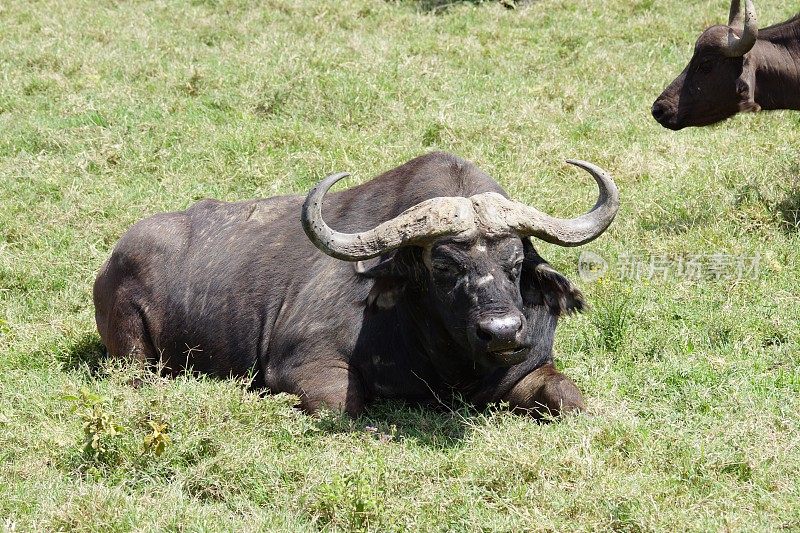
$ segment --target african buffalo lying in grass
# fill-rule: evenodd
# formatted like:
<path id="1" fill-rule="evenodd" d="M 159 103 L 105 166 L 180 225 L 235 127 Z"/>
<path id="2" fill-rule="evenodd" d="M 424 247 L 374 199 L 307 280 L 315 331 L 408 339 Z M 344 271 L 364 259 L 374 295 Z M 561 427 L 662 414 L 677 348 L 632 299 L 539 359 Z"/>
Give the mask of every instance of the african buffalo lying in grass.
<path id="1" fill-rule="evenodd" d="M 597 238 L 611 223 L 618 209 L 618 192 L 611 178 L 593 164 L 570 161 L 593 175 L 601 193 L 593 210 L 573 220 L 556 219 L 508 198 L 500 186 L 474 165 L 449 154 L 431 153 L 389 171 L 360 186 L 325 196 L 330 186 L 347 174 L 330 175 L 306 197 L 288 196 L 232 203 L 205 199 L 185 211 L 155 215 L 134 225 L 121 239 L 96 279 L 94 297 L 98 329 L 110 355 L 161 363 L 168 373 L 189 369 L 222 377 L 253 375 L 254 386 L 299 395 L 303 407 L 312 413 L 325 405 L 357 416 L 368 402 L 381 397 L 424 402 L 458 393 L 478 405 L 506 400 L 513 408 L 550 410 L 554 414 L 584 408 L 577 386 L 553 367 L 552 345 L 558 316 L 583 308 L 582 294 L 538 255 L 528 236 L 565 246 L 576 246 Z"/>
<path id="2" fill-rule="evenodd" d="M 719 122 L 740 112 L 783 109 L 800 110 L 800 15 L 780 24 L 759 30 L 754 8 L 751 0 L 745 0 L 745 12 L 741 13 L 740 0 L 732 0 L 728 25 L 713 26 L 705 30 L 697 40 L 693 57 L 682 73 L 665 89 L 652 106 L 652 116 L 664 127 L 675 130 L 690 126 L 702 126 Z"/>

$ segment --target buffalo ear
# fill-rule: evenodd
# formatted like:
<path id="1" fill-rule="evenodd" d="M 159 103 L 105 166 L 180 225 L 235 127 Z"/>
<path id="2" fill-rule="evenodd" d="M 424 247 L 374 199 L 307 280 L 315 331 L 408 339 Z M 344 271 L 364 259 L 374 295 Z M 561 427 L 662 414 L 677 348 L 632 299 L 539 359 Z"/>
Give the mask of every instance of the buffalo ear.
<path id="1" fill-rule="evenodd" d="M 736 81 L 736 90 L 737 94 L 741 96 L 749 99 L 751 91 L 749 82 L 742 78 L 738 78 Z"/>
<path id="2" fill-rule="evenodd" d="M 748 61 L 746 61 L 741 75 L 736 81 L 736 92 L 739 98 L 739 112 L 755 112 L 760 111 L 761 107 L 755 102 L 754 97 L 755 94 L 753 88 L 755 80 L 752 70 L 748 68 Z"/>
<path id="3" fill-rule="evenodd" d="M 736 80 L 736 89 L 739 100 L 738 109 L 739 107 L 739 112 L 757 112 L 761 110 L 761 108 L 759 104 L 754 101 L 754 93 L 751 89 L 751 84 L 742 77 L 741 77 Z"/>
<path id="4" fill-rule="evenodd" d="M 520 283 L 523 300 L 526 306 L 546 305 L 555 316 L 580 312 L 585 308 L 585 300 L 580 290 L 572 284 L 569 280 L 554 269 L 538 254 L 528 240 L 524 238 L 524 259 Z"/>
<path id="5" fill-rule="evenodd" d="M 373 284 L 367 297 L 366 304 L 367 311 L 374 312 L 390 309 L 395 305 L 405 291 L 407 280 L 395 260 L 395 253 L 387 257 L 382 257 L 375 263 L 370 265 L 360 261 L 356 266 L 356 271 L 361 277 L 372 279 Z"/>

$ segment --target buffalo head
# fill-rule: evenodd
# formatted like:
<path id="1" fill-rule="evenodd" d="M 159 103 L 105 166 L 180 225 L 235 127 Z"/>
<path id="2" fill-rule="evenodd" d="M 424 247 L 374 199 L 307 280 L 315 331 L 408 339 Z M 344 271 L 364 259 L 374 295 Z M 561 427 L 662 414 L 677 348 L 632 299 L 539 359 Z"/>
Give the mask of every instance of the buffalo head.
<path id="1" fill-rule="evenodd" d="M 681 74 L 665 89 L 652 105 L 652 116 L 664 127 L 675 130 L 691 126 L 704 126 L 721 121 L 743 111 L 758 111 L 759 107 L 754 100 L 755 69 L 748 61 L 748 54 L 755 44 L 758 36 L 758 25 L 754 8 L 751 0 L 745 0 L 744 15 L 740 9 L 740 0 L 732 0 L 728 25 L 716 25 L 705 30 L 697 40 L 692 58 Z"/>
<path id="2" fill-rule="evenodd" d="M 404 294 L 422 309 L 423 331 L 444 331 L 447 343 L 453 344 L 476 363 L 486 366 L 511 366 L 526 359 L 538 342 L 551 343 L 557 315 L 579 309 L 584 305 L 580 292 L 538 256 L 528 238 L 532 236 L 561 246 L 577 246 L 593 240 L 605 231 L 614 218 L 619 206 L 618 191 L 612 179 L 600 168 L 582 161 L 568 161 L 590 172 L 599 186 L 599 199 L 591 211 L 575 219 L 558 219 L 495 192 L 485 192 L 468 197 L 439 197 L 424 201 L 372 229 L 358 233 L 341 233 L 330 228 L 322 218 L 322 200 L 328 189 L 347 174 L 330 175 L 309 193 L 302 210 L 303 226 L 311 241 L 326 254 L 343 260 L 360 261 L 380 256 L 382 260 L 363 274 L 376 279 L 370 298 L 377 307 L 390 308 L 399 294 Z M 427 344 L 441 342 L 441 335 Z"/>

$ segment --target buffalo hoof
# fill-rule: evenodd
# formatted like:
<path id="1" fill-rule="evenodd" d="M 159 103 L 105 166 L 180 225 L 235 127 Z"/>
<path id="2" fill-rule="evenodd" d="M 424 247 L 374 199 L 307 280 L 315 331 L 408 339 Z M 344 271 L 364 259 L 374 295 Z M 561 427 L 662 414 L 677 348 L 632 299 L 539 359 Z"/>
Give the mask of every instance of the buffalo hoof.
<path id="1" fill-rule="evenodd" d="M 559 417 L 565 414 L 585 411 L 586 407 L 581 394 L 574 382 L 554 368 L 552 364 L 548 364 L 533 371 L 514 386 L 504 399 L 508 401 L 512 410 L 527 412 L 539 418 Z"/>

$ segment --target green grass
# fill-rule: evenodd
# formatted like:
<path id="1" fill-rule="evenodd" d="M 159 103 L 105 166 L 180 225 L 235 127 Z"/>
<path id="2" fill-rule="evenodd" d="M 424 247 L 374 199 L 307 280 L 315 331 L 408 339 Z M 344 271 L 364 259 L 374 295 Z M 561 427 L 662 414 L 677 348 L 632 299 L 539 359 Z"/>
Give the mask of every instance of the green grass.
<path id="1" fill-rule="evenodd" d="M 800 281 L 798 217 L 800 206 L 800 112 L 745 115 L 711 128 L 669 132 L 649 117 L 650 102 L 684 66 L 701 28 L 726 20 L 725 2 L 541 0 L 515 10 L 490 2 L 269 0 L 47 1 L 5 0 L 0 9 L 0 527 L 21 530 L 339 530 L 759 530 L 800 528 Z M 93 319 L 91 286 L 95 273 L 125 229 L 147 214 L 184 208 L 204 196 L 232 200 L 302 192 L 330 171 L 351 170 L 350 185 L 432 149 L 445 149 L 477 162 L 517 198 L 562 217 L 577 214 L 593 202 L 594 188 L 562 160 L 577 156 L 610 169 L 619 185 L 624 203 L 610 232 L 587 248 L 608 259 L 612 269 L 599 283 L 583 283 L 577 276 L 578 251 L 541 244 L 540 252 L 580 285 L 591 306 L 589 313 L 563 321 L 556 339 L 559 363 L 587 397 L 591 414 L 543 425 L 496 410 L 476 413 L 463 406 L 452 412 L 381 403 L 355 422 L 328 415 L 316 419 L 297 413 L 288 397 L 258 397 L 234 382 L 146 377 L 141 388 L 128 386 L 134 371 L 103 363 Z M 625 254 L 675 258 L 715 254 L 762 256 L 756 279 L 621 279 L 615 269 Z M 758 0 L 759 20 L 769 24 L 786 19 L 800 7 L 776 0 Z M 166 423 L 169 441 L 160 455 L 144 444 L 151 422 Z M 85 421 L 95 423 L 103 450 L 85 449 Z M 124 426 L 116 436 L 98 421 Z"/>

